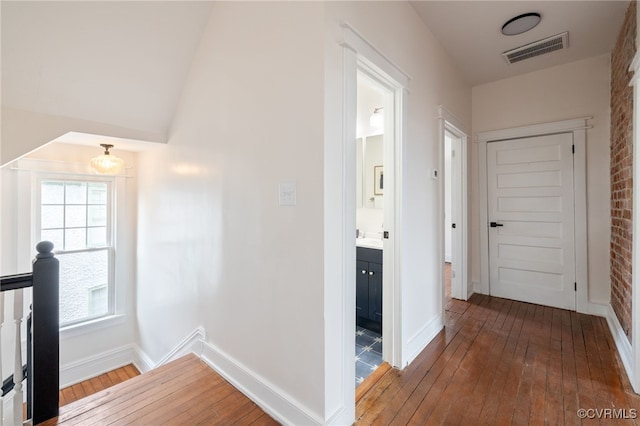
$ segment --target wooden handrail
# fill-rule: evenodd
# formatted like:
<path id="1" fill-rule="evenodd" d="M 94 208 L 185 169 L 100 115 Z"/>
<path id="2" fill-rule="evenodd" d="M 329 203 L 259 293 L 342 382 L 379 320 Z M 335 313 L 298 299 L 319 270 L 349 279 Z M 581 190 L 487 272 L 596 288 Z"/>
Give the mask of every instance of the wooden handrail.
<path id="1" fill-rule="evenodd" d="M 21 288 L 33 287 L 33 273 L 22 273 L 24 274 L 9 275 L 0 277 L 0 292 L 15 290 Z"/>

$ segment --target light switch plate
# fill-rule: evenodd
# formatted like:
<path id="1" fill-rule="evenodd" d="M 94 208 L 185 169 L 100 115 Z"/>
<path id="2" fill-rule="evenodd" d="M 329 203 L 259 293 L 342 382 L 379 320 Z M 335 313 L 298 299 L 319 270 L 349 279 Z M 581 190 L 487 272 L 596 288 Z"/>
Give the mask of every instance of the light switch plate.
<path id="1" fill-rule="evenodd" d="M 296 182 L 291 183 L 279 183 L 279 206 L 295 206 L 297 202 L 296 198 L 297 198 Z"/>

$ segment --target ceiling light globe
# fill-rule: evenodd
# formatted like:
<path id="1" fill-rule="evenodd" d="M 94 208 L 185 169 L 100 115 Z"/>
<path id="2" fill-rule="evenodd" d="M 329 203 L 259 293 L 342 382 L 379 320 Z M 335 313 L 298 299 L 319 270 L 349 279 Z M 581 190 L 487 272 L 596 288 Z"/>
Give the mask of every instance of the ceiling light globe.
<path id="1" fill-rule="evenodd" d="M 521 14 L 509 20 L 503 25 L 501 30 L 502 34 L 509 36 L 521 34 L 528 31 L 532 29 L 540 23 L 541 19 L 541 14 L 534 12 L 529 13 Z"/>

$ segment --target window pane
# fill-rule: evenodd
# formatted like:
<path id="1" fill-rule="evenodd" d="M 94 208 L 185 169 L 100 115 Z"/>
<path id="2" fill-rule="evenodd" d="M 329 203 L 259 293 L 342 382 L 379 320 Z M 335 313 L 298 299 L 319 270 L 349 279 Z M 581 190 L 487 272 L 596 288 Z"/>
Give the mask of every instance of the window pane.
<path id="1" fill-rule="evenodd" d="M 60 324 L 63 325 L 90 317 L 89 302 L 90 289 L 100 286 L 108 286 L 108 266 L 109 262 L 107 250 L 58 255 L 60 266 Z M 95 303 L 91 308 L 93 312 L 108 312 L 108 305 L 107 296 L 101 300 L 95 299 L 90 302 Z"/>
<path id="2" fill-rule="evenodd" d="M 87 225 L 86 210 L 86 206 L 80 206 L 75 205 L 71 206 L 65 206 L 65 228 L 74 227 L 83 227 Z"/>
<path id="3" fill-rule="evenodd" d="M 65 250 L 73 250 L 82 249 L 86 248 L 86 228 L 77 228 L 75 229 L 65 229 Z"/>
<path id="4" fill-rule="evenodd" d="M 88 185 L 88 204 L 106 204 L 107 198 L 107 184 L 103 183 L 90 182 Z"/>
<path id="5" fill-rule="evenodd" d="M 87 237 L 88 235 L 87 247 L 101 247 L 107 245 L 107 240 L 106 235 L 107 237 L 106 227 L 91 227 L 93 228 L 88 228 L 88 232 Z"/>
<path id="6" fill-rule="evenodd" d="M 51 241 L 54 245 L 54 250 L 61 250 L 64 248 L 63 239 L 63 229 L 55 229 L 51 230 L 41 230 L 41 241 Z"/>
<path id="7" fill-rule="evenodd" d="M 107 212 L 106 205 L 89 205 L 88 208 L 88 226 L 106 226 Z"/>
<path id="8" fill-rule="evenodd" d="M 86 189 L 87 187 L 85 182 L 66 182 L 65 186 L 66 192 L 65 204 L 86 204 Z"/>
<path id="9" fill-rule="evenodd" d="M 93 317 L 103 315 L 108 312 L 108 290 L 106 285 L 90 289 L 89 288 L 88 303 L 88 314 Z"/>
<path id="10" fill-rule="evenodd" d="M 54 228 L 63 228 L 63 206 L 41 206 L 41 229 Z"/>
<path id="11" fill-rule="evenodd" d="M 42 204 L 64 204 L 64 182 L 48 181 L 43 181 L 41 188 L 41 200 Z"/>

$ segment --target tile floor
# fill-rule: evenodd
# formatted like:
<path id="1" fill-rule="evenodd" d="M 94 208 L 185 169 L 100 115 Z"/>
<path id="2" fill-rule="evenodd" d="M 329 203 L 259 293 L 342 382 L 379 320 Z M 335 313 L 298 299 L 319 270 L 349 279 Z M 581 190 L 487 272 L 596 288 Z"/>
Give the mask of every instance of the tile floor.
<path id="1" fill-rule="evenodd" d="M 356 387 L 378 367 L 382 362 L 382 336 L 376 332 L 357 326 L 356 329 L 356 348 L 355 352 L 356 370 L 355 385 Z M 445 294 L 448 304 L 451 302 L 451 263 L 445 263 Z"/>
<path id="2" fill-rule="evenodd" d="M 357 326 L 356 329 L 356 348 L 355 352 L 356 370 L 355 385 L 356 387 L 378 367 L 382 362 L 382 336 L 376 332 Z"/>

